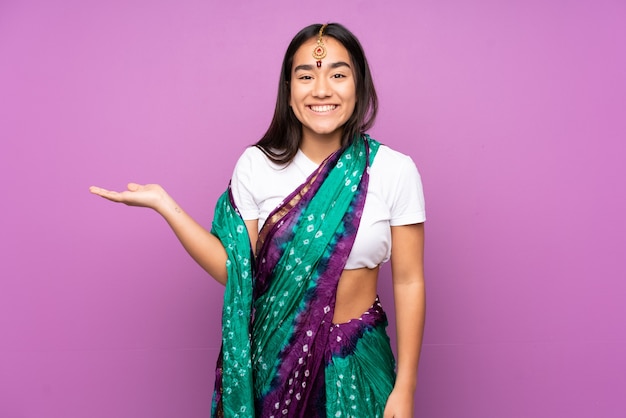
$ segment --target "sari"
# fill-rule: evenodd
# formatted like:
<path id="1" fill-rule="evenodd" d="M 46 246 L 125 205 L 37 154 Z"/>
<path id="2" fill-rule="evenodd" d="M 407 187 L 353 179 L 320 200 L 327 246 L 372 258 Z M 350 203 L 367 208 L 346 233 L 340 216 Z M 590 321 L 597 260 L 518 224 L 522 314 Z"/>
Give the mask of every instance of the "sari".
<path id="1" fill-rule="evenodd" d="M 357 232 L 366 198 L 370 167 L 380 144 L 366 135 L 330 156 L 270 214 L 260 231 L 255 253 L 251 246 L 245 224 L 238 212 L 229 189 L 219 199 L 216 207 L 212 231 L 222 242 L 227 253 L 228 278 L 225 290 L 222 317 L 222 346 L 217 363 L 215 388 L 212 404 L 212 417 L 381 417 L 395 378 L 395 362 L 386 332 L 387 318 L 378 300 L 360 317 L 343 324 L 333 324 L 336 290 Z"/>

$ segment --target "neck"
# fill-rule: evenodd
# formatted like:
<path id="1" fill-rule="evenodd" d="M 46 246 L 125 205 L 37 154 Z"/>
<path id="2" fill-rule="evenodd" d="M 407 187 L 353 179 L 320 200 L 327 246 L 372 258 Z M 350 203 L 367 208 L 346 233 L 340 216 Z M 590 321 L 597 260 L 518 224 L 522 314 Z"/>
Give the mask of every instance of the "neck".
<path id="1" fill-rule="evenodd" d="M 323 161 L 330 155 L 341 147 L 341 134 L 330 136 L 322 135 L 303 135 L 300 146 L 300 150 L 312 161 L 319 164 Z"/>

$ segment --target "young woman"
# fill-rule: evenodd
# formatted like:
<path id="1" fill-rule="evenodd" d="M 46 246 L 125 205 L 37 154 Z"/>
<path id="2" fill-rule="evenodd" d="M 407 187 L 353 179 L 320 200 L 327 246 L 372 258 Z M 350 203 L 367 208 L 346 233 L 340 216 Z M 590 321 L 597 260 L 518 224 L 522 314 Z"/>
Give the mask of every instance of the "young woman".
<path id="1" fill-rule="evenodd" d="M 302 29 L 290 43 L 283 62 L 274 117 L 266 134 L 255 146 L 247 149 L 237 162 L 229 189 L 218 199 L 211 233 L 200 226 L 158 185 L 128 184 L 128 190 L 119 193 L 92 186 L 91 192 L 116 202 L 152 208 L 163 216 L 191 256 L 216 280 L 226 286 L 222 322 L 222 347 L 216 372 L 216 387 L 213 400 L 213 416 L 236 417 L 411 417 L 424 320 L 425 298 L 423 270 L 424 204 L 420 177 L 412 160 L 370 138 L 365 132 L 373 123 L 377 109 L 377 99 L 364 51 L 355 36 L 340 24 L 314 25 Z M 386 332 L 387 318 L 377 297 L 378 266 L 391 259 L 397 327 L 398 360 L 396 365 Z"/>

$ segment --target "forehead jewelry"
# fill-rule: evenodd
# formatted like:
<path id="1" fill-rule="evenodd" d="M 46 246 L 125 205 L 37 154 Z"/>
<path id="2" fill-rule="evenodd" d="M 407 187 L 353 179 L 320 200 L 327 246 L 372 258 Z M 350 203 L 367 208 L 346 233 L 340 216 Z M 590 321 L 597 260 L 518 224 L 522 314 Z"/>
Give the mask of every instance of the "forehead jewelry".
<path id="1" fill-rule="evenodd" d="M 326 57 L 327 53 L 325 46 L 322 39 L 324 29 L 328 26 L 325 24 L 320 28 L 318 36 L 317 43 L 312 53 L 313 58 L 316 59 L 316 63 L 318 68 L 320 68 L 322 63 L 322 59 Z"/>

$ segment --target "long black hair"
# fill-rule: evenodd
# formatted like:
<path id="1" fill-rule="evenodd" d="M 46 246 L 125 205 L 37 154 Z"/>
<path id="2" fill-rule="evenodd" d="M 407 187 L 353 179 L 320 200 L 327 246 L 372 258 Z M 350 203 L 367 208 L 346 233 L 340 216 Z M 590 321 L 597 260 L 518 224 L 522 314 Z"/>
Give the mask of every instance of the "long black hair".
<path id="1" fill-rule="evenodd" d="M 289 104 L 292 69 L 294 55 L 301 45 L 313 38 L 316 38 L 323 24 L 313 24 L 302 29 L 292 40 L 287 49 L 283 60 L 278 89 L 277 99 L 274 113 L 270 126 L 262 138 L 255 144 L 275 163 L 284 164 L 289 163 L 297 153 L 302 137 L 302 124 L 295 116 Z M 329 23 L 324 31 L 324 36 L 332 37 L 343 45 L 348 52 L 354 68 L 356 95 L 356 102 L 354 112 L 343 127 L 342 146 L 346 146 L 358 136 L 360 136 L 373 125 L 378 109 L 378 101 L 368 63 L 361 45 L 357 38 L 345 27 L 337 23 Z"/>

